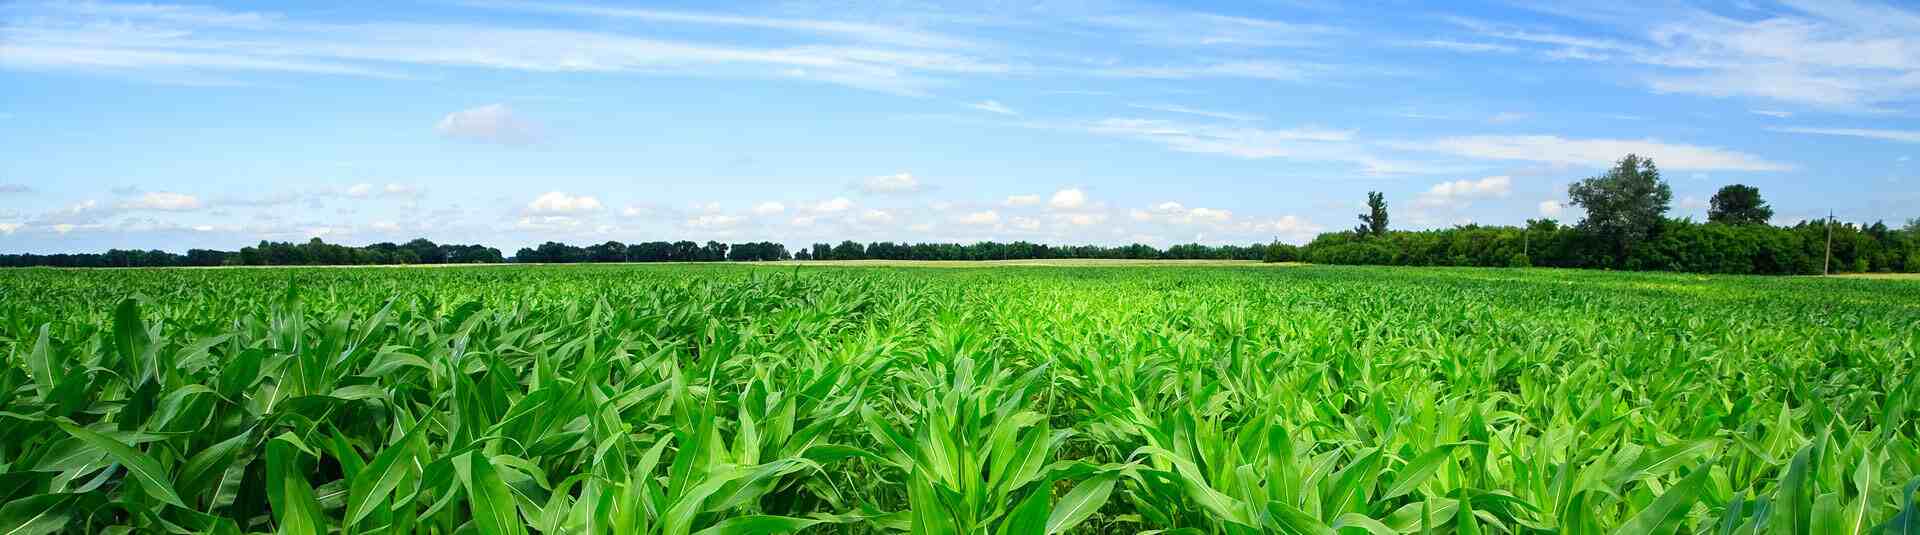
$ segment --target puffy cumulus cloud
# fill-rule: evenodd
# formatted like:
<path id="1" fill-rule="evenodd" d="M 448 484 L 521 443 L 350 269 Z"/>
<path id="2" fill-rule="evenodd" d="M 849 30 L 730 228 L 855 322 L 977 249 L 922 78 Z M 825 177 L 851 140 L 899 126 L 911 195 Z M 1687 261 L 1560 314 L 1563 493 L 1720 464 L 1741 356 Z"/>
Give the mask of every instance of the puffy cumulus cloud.
<path id="1" fill-rule="evenodd" d="M 369 227 L 375 231 L 388 232 L 400 231 L 400 225 L 391 221 L 377 221 L 370 224 Z"/>
<path id="2" fill-rule="evenodd" d="M 1040 229 L 1042 223 L 1039 219 L 1028 217 L 1014 217 L 1009 220 L 1010 226 L 1016 229 L 1024 231 L 1034 231 Z"/>
<path id="3" fill-rule="evenodd" d="M 789 225 L 797 227 L 808 227 L 812 226 L 817 222 L 817 218 L 814 216 L 806 216 L 797 216 L 789 220 Z"/>
<path id="4" fill-rule="evenodd" d="M 202 208 L 204 204 L 196 196 L 172 192 L 147 192 L 132 200 L 120 203 L 119 208 L 126 210 L 188 211 Z"/>
<path id="5" fill-rule="evenodd" d="M 1559 218 L 1564 212 L 1564 206 L 1559 201 L 1553 200 L 1546 200 L 1538 203 L 1538 211 L 1541 216 L 1551 218 Z"/>
<path id="6" fill-rule="evenodd" d="M 995 210 L 987 210 L 986 211 L 972 212 L 959 217 L 956 221 L 961 224 L 972 225 L 993 225 L 1000 222 L 1000 216 Z"/>
<path id="7" fill-rule="evenodd" d="M 1097 213 L 1072 213 L 1070 214 L 1054 214 L 1053 219 L 1057 224 L 1061 224 L 1082 227 L 1090 226 L 1104 223 L 1108 218 L 1107 214 Z"/>
<path id="8" fill-rule="evenodd" d="M 1603 167 L 1610 166 L 1623 155 L 1632 153 L 1653 159 L 1663 169 L 1683 170 L 1789 171 L 1792 166 L 1745 153 L 1713 147 L 1666 143 L 1653 139 L 1634 140 L 1616 139 L 1571 139 L 1548 135 L 1525 136 L 1465 136 L 1444 138 L 1423 142 L 1397 142 L 1387 144 L 1396 148 L 1444 153 L 1479 159 L 1528 161 L 1578 166 Z"/>
<path id="9" fill-rule="evenodd" d="M 1511 176 L 1500 175 L 1486 177 L 1476 180 L 1459 180 L 1437 183 L 1420 195 L 1415 202 L 1416 206 L 1429 207 L 1446 207 L 1463 205 L 1475 199 L 1505 197 L 1511 194 Z"/>
<path id="10" fill-rule="evenodd" d="M 1295 215 L 1286 215 L 1279 218 L 1267 221 L 1263 221 L 1252 225 L 1251 230 L 1257 233 L 1270 234 L 1292 243 L 1303 243 L 1325 231 L 1324 227 L 1309 220 Z"/>
<path id="11" fill-rule="evenodd" d="M 20 223 L 0 223 L 0 235 L 10 235 L 23 228 L 25 228 L 25 225 Z"/>
<path id="12" fill-rule="evenodd" d="M 839 197 L 822 201 L 808 205 L 805 208 L 809 211 L 816 213 L 825 214 L 837 213 L 847 211 L 853 207 L 853 202 L 845 197 Z"/>
<path id="13" fill-rule="evenodd" d="M 886 211 L 877 209 L 869 209 L 859 214 L 859 221 L 872 224 L 885 224 L 892 223 L 895 219 L 894 215 Z"/>
<path id="14" fill-rule="evenodd" d="M 519 117 L 512 109 L 504 104 L 490 104 L 448 114 L 439 121 L 434 129 L 441 135 L 451 139 L 507 145 L 527 145 L 538 139 L 538 127 L 532 123 Z"/>
<path id="15" fill-rule="evenodd" d="M 1035 194 L 1028 194 L 1024 195 L 1014 195 L 1006 197 L 1002 204 L 1006 206 L 1030 206 L 1039 204 L 1043 198 L 1039 195 Z"/>
<path id="16" fill-rule="evenodd" d="M 683 221 L 683 226 L 693 229 L 706 229 L 713 230 L 734 228 L 744 223 L 745 218 L 736 215 L 722 214 L 703 214 Z"/>
<path id="17" fill-rule="evenodd" d="M 594 197 L 582 195 L 577 196 L 558 191 L 551 191 L 534 198 L 527 206 L 527 212 L 534 215 L 553 214 L 558 215 L 588 213 L 602 209 L 602 203 Z"/>
<path id="18" fill-rule="evenodd" d="M 925 233 L 933 231 L 936 226 L 930 223 L 916 223 L 918 224 L 909 225 L 908 230 L 915 232 Z"/>
<path id="19" fill-rule="evenodd" d="M 786 212 L 786 207 L 783 203 L 777 202 L 770 201 L 763 202 L 755 206 L 752 211 L 757 215 L 765 216 L 780 214 Z"/>
<path id="20" fill-rule="evenodd" d="M 895 174 L 870 177 L 861 181 L 859 188 L 864 192 L 876 194 L 901 194 L 917 192 L 924 189 L 924 185 L 910 173 L 905 172 Z"/>
<path id="21" fill-rule="evenodd" d="M 1049 207 L 1059 210 L 1073 210 L 1083 208 L 1087 203 L 1087 195 L 1079 188 L 1069 188 L 1056 191 L 1050 198 L 1048 202 Z"/>
<path id="22" fill-rule="evenodd" d="M 1201 223 L 1219 225 L 1231 222 L 1233 218 L 1232 212 L 1228 210 L 1201 207 L 1189 208 L 1178 202 L 1168 201 L 1156 205 L 1146 210 L 1137 209 L 1130 211 L 1130 216 L 1133 220 L 1141 222 L 1157 222 L 1183 225 Z"/>

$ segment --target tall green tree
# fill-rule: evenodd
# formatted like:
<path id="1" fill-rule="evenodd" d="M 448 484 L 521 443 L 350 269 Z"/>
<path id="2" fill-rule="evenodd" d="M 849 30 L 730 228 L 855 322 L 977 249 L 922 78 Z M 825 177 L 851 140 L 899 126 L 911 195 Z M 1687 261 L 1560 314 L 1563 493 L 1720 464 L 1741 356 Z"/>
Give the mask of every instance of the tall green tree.
<path id="1" fill-rule="evenodd" d="M 1356 215 L 1361 223 L 1354 231 L 1358 234 L 1380 236 L 1386 233 L 1388 225 L 1388 219 L 1387 204 L 1382 193 L 1375 191 L 1368 191 L 1368 212 Z"/>
<path id="2" fill-rule="evenodd" d="M 1672 188 L 1662 179 L 1654 161 L 1630 153 L 1604 174 L 1586 179 L 1569 186 L 1570 204 L 1582 207 L 1587 214 L 1576 228 L 1591 235 L 1610 248 L 1615 262 L 1623 261 L 1635 245 L 1650 238 L 1660 226 L 1672 198 Z"/>
<path id="3" fill-rule="evenodd" d="M 1708 214 L 1708 221 L 1728 224 L 1766 224 L 1775 213 L 1762 198 L 1757 188 L 1741 184 L 1732 184 L 1722 188 L 1715 193 L 1710 200 L 1710 208 Z"/>

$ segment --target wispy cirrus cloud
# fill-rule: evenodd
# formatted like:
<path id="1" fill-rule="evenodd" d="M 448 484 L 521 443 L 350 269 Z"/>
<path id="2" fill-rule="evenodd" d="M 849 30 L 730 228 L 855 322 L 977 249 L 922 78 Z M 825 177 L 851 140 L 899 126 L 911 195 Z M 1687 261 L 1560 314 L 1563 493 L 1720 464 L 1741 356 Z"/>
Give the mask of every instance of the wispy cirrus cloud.
<path id="1" fill-rule="evenodd" d="M 1873 129 L 1861 128 L 1826 128 L 1804 127 L 1770 127 L 1768 130 L 1777 132 L 1837 136 L 1843 136 L 1909 143 L 1920 143 L 1920 130 Z"/>
<path id="2" fill-rule="evenodd" d="M 1438 152 L 1479 159 L 1528 161 L 1579 166 L 1605 166 L 1630 153 L 1652 158 L 1663 168 L 1678 170 L 1786 171 L 1793 169 L 1791 165 L 1772 161 L 1747 153 L 1714 147 L 1662 142 L 1656 139 L 1643 139 L 1569 138 L 1549 135 L 1495 136 L 1494 135 L 1448 137 L 1425 141 L 1407 142 L 1389 142 L 1390 146 L 1407 150 Z"/>

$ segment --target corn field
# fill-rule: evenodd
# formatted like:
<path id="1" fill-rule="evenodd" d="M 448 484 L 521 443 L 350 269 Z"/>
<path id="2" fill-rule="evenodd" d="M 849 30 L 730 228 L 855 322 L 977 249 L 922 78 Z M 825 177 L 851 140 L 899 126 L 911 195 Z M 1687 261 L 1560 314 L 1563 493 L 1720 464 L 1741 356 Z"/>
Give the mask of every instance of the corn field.
<path id="1" fill-rule="evenodd" d="M 16 270 L 0 279 L 0 534 L 107 533 L 738 534 L 742 533 L 1573 534 L 1920 534 L 1920 282 L 1890 280 L 1774 279 L 1538 270 L 1196 267 L 855 268 L 686 265 L 406 269 Z"/>

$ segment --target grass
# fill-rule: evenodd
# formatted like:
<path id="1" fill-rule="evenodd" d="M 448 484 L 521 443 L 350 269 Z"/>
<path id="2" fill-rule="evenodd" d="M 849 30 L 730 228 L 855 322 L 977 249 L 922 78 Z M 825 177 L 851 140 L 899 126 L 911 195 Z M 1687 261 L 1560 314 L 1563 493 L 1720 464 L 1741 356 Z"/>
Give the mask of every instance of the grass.
<path id="1" fill-rule="evenodd" d="M 886 533 L 1918 533 L 1920 284 L 1894 279 L 1725 277 L 1545 270 L 1080 265 L 1042 269 L 896 269 L 892 266 L 605 265 L 363 270 L 331 269 L 0 271 L 0 478 L 0 534 L 31 533 Z"/>

